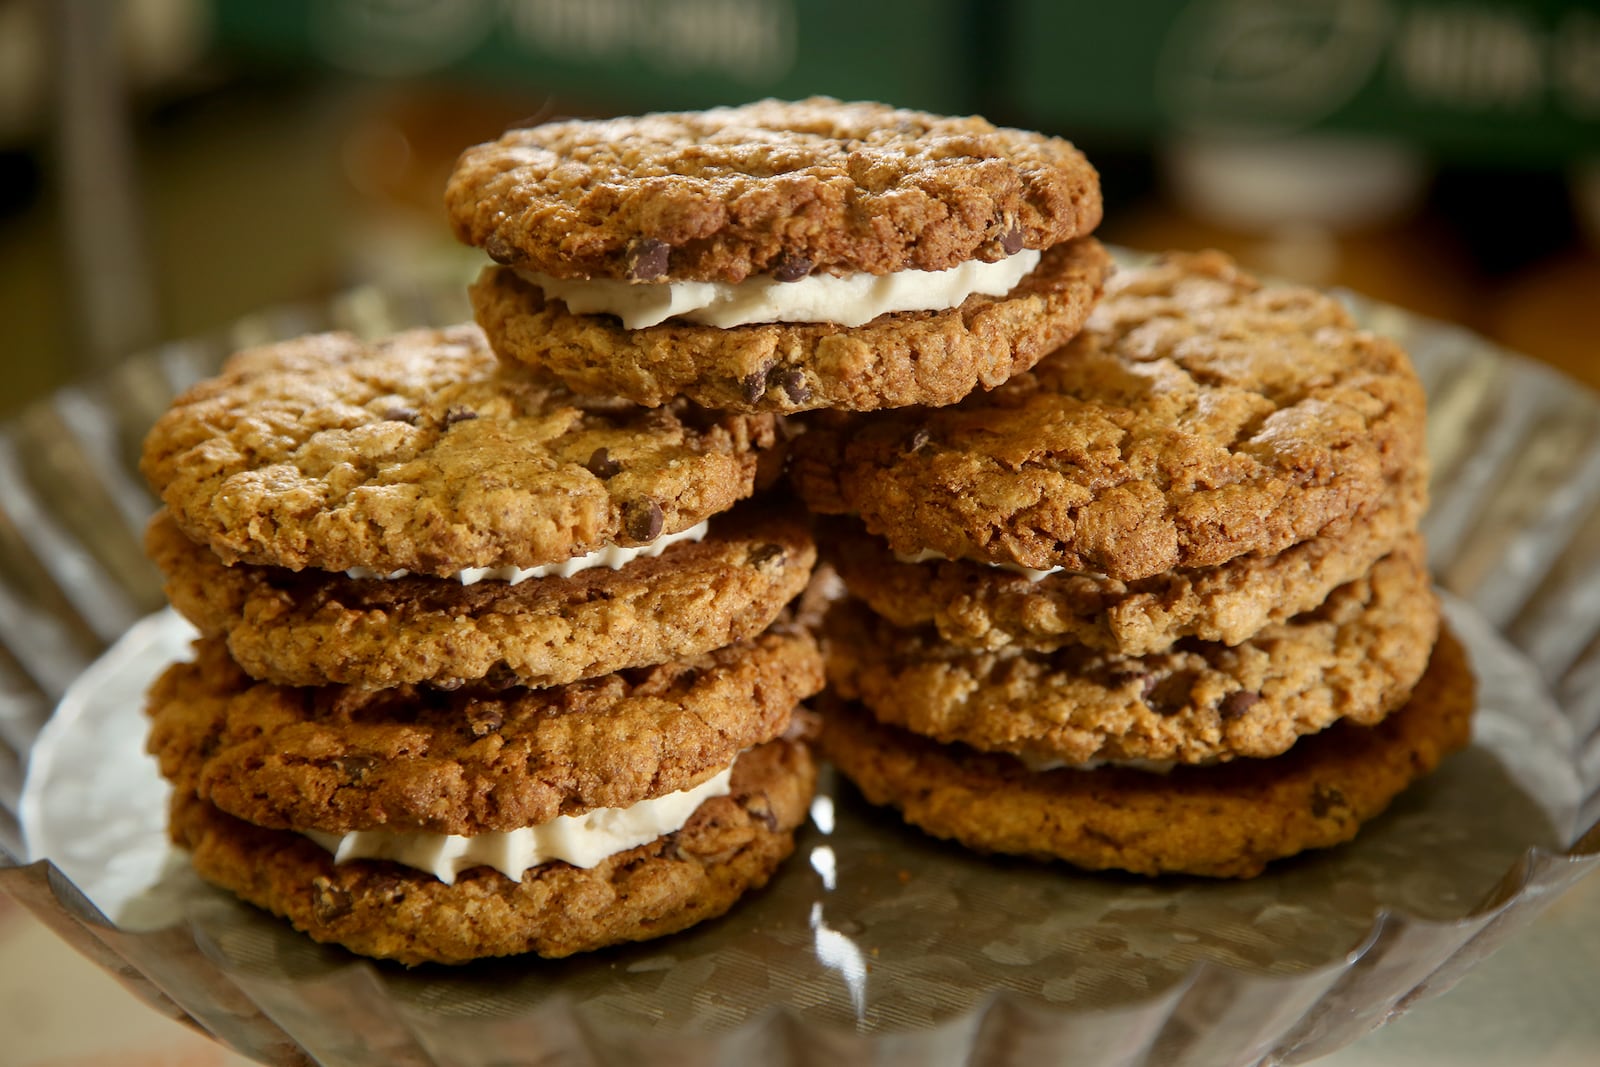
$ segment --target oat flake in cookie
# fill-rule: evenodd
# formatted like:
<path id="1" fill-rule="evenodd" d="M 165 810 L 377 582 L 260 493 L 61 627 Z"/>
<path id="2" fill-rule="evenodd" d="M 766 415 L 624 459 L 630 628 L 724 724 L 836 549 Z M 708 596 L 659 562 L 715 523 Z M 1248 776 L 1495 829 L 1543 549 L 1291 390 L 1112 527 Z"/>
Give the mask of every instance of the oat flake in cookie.
<path id="1" fill-rule="evenodd" d="M 1104 250 L 1088 236 L 1101 218 L 1098 176 L 1079 152 L 1064 140 L 960 118 L 819 99 L 612 120 L 557 122 L 515 131 L 462 154 L 445 197 L 456 234 L 495 260 L 473 289 L 475 311 L 500 354 L 545 368 L 581 391 L 614 393 L 652 406 L 682 395 L 725 411 L 793 411 L 829 407 L 859 410 L 953 402 L 977 386 L 993 388 L 1077 332 L 1111 268 Z"/>

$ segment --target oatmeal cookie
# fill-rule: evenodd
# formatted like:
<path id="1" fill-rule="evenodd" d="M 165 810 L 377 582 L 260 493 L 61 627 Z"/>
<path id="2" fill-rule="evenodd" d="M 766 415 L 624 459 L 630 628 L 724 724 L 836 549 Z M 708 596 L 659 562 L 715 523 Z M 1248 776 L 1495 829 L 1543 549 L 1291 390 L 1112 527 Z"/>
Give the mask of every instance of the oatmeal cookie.
<path id="1" fill-rule="evenodd" d="M 471 290 L 476 317 L 500 354 L 549 372 L 577 392 L 616 394 L 640 404 L 660 405 L 680 396 L 719 410 L 792 412 L 821 408 L 860 410 L 954 403 L 977 387 L 993 389 L 1078 333 L 1111 270 L 1111 260 L 1099 242 L 1085 237 L 1048 250 L 1037 267 L 1005 296 L 973 295 L 951 310 L 884 313 L 863 326 L 774 322 L 721 328 L 672 319 L 655 326 L 629 330 L 610 315 L 574 314 L 559 299 L 547 299 L 539 287 L 505 266 L 488 268 Z"/>
<path id="2" fill-rule="evenodd" d="M 358 953 L 413 965 L 428 962 L 456 964 L 480 958 L 532 952 L 547 957 L 561 957 L 617 943 L 661 937 L 725 912 L 745 893 L 763 886 L 793 847 L 793 831 L 804 821 L 815 783 L 815 768 L 803 744 L 775 740 L 743 754 L 733 768 L 731 795 L 705 800 L 681 830 L 610 857 L 588 870 L 559 861 L 532 868 L 516 882 L 490 867 L 472 868 L 448 885 L 423 872 L 385 861 L 363 860 L 334 865 L 331 855 L 308 838 L 289 831 L 260 828 L 228 815 L 190 793 L 175 794 L 170 831 L 175 842 L 189 850 L 199 876 L 281 917 L 318 941 L 339 943 Z"/>
<path id="3" fill-rule="evenodd" d="M 1468 744 L 1475 686 L 1464 652 L 1448 633 L 1442 635 L 1426 674 L 1405 707 L 1373 727 L 1342 723 L 1270 760 L 1240 760 L 1212 767 L 1180 767 L 1165 775 L 1130 769 L 1030 771 L 1015 758 L 943 745 L 876 722 L 860 708 L 838 703 L 824 709 L 823 752 L 857 785 L 870 802 L 897 806 L 907 821 L 936 836 L 954 839 L 975 850 L 1063 860 L 1086 869 L 1120 869 L 1147 875 L 1185 873 L 1217 877 L 1253 877 L 1271 860 L 1347 841 L 1409 784 L 1431 771 L 1445 754 Z"/>
<path id="4" fill-rule="evenodd" d="M 151 523 L 145 548 L 166 575 L 166 591 L 174 606 L 205 634 L 225 637 L 232 657 L 250 676 L 288 686 L 344 684 L 373 689 L 420 682 L 449 689 L 463 684 L 549 686 L 700 654 L 758 634 L 806 587 L 816 556 L 803 518 L 745 507 L 715 518 L 704 541 L 672 544 L 659 557 L 634 559 L 620 569 L 592 568 L 568 577 L 535 578 L 515 584 L 487 579 L 472 585 L 422 575 L 388 580 L 240 564 L 225 566 L 206 548 L 188 540 L 164 511 Z"/>
<path id="5" fill-rule="evenodd" d="M 367 829 L 399 829 L 461 835 L 513 830 L 596 808 L 618 807 L 692 787 L 730 765 L 740 751 L 783 734 L 798 703 L 822 688 L 821 658 L 807 633 L 775 631 L 707 654 L 547 689 L 457 690 L 404 686 L 369 692 L 349 687 L 291 688 L 251 680 L 229 659 L 221 640 L 200 639 L 195 661 L 170 667 L 151 689 L 149 750 L 176 788 L 258 826 L 342 833 Z"/>
<path id="6" fill-rule="evenodd" d="M 1414 529 L 1426 506 L 1426 479 L 1420 471 L 1403 475 L 1392 499 L 1383 500 L 1365 520 L 1334 523 L 1313 538 L 1270 556 L 1245 555 L 1211 568 L 1173 570 L 1126 582 L 1095 574 L 1062 572 L 1037 578 L 991 565 L 960 560 L 903 561 L 852 519 L 825 521 L 819 535 L 825 553 L 853 594 L 898 627 L 934 625 L 944 640 L 963 647 L 993 650 L 1012 645 L 1045 652 L 1071 644 L 1132 656 L 1165 651 L 1182 637 L 1239 645 L 1263 628 L 1319 606 L 1334 588 L 1360 577 Z"/>
<path id="7" fill-rule="evenodd" d="M 579 397 L 524 368 L 500 365 L 475 327 L 412 331 L 369 342 L 344 334 L 313 335 L 237 354 L 216 377 L 180 395 L 146 438 L 141 468 L 187 537 L 210 548 L 222 561 L 338 571 L 354 568 L 445 576 L 466 567 L 552 564 L 610 544 L 639 545 L 692 526 L 751 494 L 762 453 L 776 441 L 773 417 L 713 413 L 682 402 L 649 410 L 613 398 Z"/>
<path id="8" fill-rule="evenodd" d="M 1334 299 L 1306 288 L 1261 286 L 1219 253 L 1170 255 L 1151 266 L 1114 275 L 1082 334 L 1006 384 L 945 409 L 885 412 L 866 419 L 828 412 L 795 441 L 791 480 L 813 511 L 856 514 L 896 552 L 913 555 L 927 549 L 953 559 L 1095 572 L 1128 582 L 1177 568 L 1213 567 L 1241 555 L 1277 553 L 1340 522 L 1366 518 L 1406 472 L 1425 467 L 1423 391 L 1405 355 L 1393 342 L 1355 328 Z"/>
<path id="9" fill-rule="evenodd" d="M 594 121 L 561 121 L 515 130 L 463 152 L 446 187 L 446 205 L 456 236 L 502 262 L 560 277 L 737 282 L 757 273 L 792 280 L 814 271 L 834 274 L 945 270 L 971 260 L 997 260 L 1022 248 L 1041 249 L 1092 232 L 1102 215 L 1098 175 L 1077 149 L 1059 138 L 994 126 L 978 117 L 949 118 L 873 104 L 817 98 L 792 103 L 770 100 L 729 108 Z"/>
<path id="10" fill-rule="evenodd" d="M 1266 628 L 1236 647 L 1185 639 L 1166 652 L 1131 657 L 1068 645 L 1047 653 L 1009 647 L 991 652 L 953 648 L 928 629 L 902 631 L 851 600 L 831 610 L 824 631 L 829 680 L 839 695 L 865 704 L 879 720 L 942 741 L 1074 765 L 1096 760 L 1173 760 L 1184 763 L 1273 756 L 1341 719 L 1371 725 L 1402 704 L 1424 670 L 1440 624 L 1437 603 L 1428 584 L 1421 539 L 1414 535 L 1364 577 L 1335 590 L 1319 608 Z"/>

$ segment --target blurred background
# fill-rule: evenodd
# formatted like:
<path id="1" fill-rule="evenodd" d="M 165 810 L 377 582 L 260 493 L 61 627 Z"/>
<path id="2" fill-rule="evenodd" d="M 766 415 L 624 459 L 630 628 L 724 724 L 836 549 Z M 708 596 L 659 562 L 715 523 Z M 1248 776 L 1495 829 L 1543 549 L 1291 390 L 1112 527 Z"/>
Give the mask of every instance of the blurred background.
<path id="1" fill-rule="evenodd" d="M 1359 291 L 1471 327 L 1600 385 L 1600 4 L 1572 0 L 1166 0 L 1094 5 L 1035 0 L 0 0 L 0 317 L 8 336 L 0 414 L 146 345 L 212 330 L 255 308 L 323 297 L 359 282 L 469 278 L 482 257 L 453 244 L 441 211 L 441 187 L 458 151 L 511 125 L 554 116 L 613 114 L 822 93 L 989 118 L 1071 137 L 1101 169 L 1107 210 L 1102 237 L 1134 248 L 1221 247 L 1264 273 Z"/>

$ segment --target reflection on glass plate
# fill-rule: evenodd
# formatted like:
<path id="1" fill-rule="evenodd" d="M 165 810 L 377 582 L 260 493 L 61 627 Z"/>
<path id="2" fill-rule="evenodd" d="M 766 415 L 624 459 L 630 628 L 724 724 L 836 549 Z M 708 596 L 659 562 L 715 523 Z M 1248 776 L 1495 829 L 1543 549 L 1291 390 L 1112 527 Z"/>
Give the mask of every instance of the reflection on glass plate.
<path id="1" fill-rule="evenodd" d="M 794 861 L 769 888 L 729 918 L 663 941 L 553 963 L 502 962 L 451 974 L 442 989 L 439 969 L 379 969 L 387 992 L 407 1009 L 513 1017 L 566 997 L 587 1025 L 653 1027 L 712 1033 L 740 1027 L 782 1005 L 802 1020 L 866 1033 L 945 1025 L 1000 990 L 1073 1010 L 1129 1008 L 1174 987 L 1201 960 L 1260 975 L 1299 975 L 1344 961 L 1368 939 L 1374 915 L 1390 910 L 1439 921 L 1457 920 L 1477 905 L 1529 845 L 1558 847 L 1572 836 L 1580 791 L 1568 728 L 1533 669 L 1467 609 L 1452 601 L 1449 614 L 1472 653 L 1482 690 L 1476 743 L 1402 798 L 1350 846 L 1281 863 L 1266 878 L 1244 882 L 1078 875 L 1059 866 L 982 858 L 904 828 L 892 814 L 871 809 L 844 783 L 829 778 Z M 32 855 L 49 858 L 113 921 L 126 930 L 155 929 L 198 914 L 223 962 L 263 978 L 301 979 L 334 973 L 353 959 L 340 950 L 322 949 L 199 883 L 167 843 L 164 824 L 167 789 L 142 749 L 144 722 L 138 696 L 172 659 L 185 656 L 193 628 L 168 611 L 141 622 L 72 687 L 38 744 L 21 811 Z"/>

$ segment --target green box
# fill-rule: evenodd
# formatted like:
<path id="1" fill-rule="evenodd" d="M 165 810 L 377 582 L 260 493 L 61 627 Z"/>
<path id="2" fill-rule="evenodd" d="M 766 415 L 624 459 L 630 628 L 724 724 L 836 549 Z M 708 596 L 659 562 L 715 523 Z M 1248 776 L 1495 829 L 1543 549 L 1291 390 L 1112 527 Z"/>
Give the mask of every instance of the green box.
<path id="1" fill-rule="evenodd" d="M 299 62 L 367 75 L 390 77 L 448 76 L 577 96 L 631 110 L 708 106 L 767 97 L 795 98 L 818 93 L 944 111 L 970 111 L 974 101 L 965 0 L 414 0 L 404 3 L 382 0 L 213 0 L 217 41 L 227 51 L 263 59 Z"/>
<path id="2" fill-rule="evenodd" d="M 1450 155 L 1555 161 L 1600 154 L 1600 9 L 1593 3 L 1552 0 L 1159 0 L 1119 5 L 1068 5 L 1048 0 L 1017 0 L 1008 7 L 1004 52 L 1012 58 L 994 84 L 995 98 L 1024 121 L 1059 130 L 1133 133 L 1143 138 L 1179 132 L 1241 136 L 1283 136 L 1313 131 L 1400 136 Z"/>

